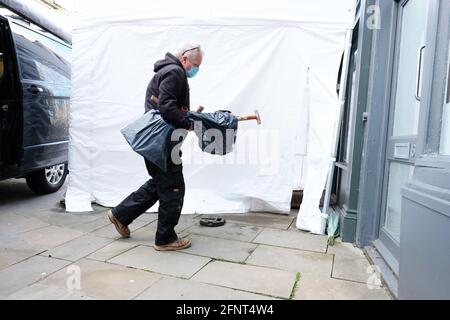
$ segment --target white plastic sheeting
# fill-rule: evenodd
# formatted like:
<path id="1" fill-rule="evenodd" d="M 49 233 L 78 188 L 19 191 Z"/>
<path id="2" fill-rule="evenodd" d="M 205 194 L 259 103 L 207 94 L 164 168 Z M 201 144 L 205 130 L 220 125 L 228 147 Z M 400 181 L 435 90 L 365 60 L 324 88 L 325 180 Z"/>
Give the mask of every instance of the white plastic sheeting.
<path id="1" fill-rule="evenodd" d="M 120 130 L 143 113 L 146 87 L 153 74 L 153 63 L 168 51 L 173 52 L 185 42 L 199 42 L 206 53 L 198 75 L 190 80 L 192 109 L 201 104 L 208 113 L 222 108 L 244 116 L 258 109 L 262 118 L 262 126 L 247 122 L 240 123 L 234 152 L 224 157 L 202 153 L 198 147 L 195 135 L 191 134 L 182 147 L 186 192 L 183 213 L 211 213 L 265 211 L 289 213 L 292 190 L 303 184 L 308 208 L 317 208 L 326 179 L 333 126 L 336 116 L 336 80 L 344 43 L 345 30 L 352 19 L 353 0 L 283 1 L 189 1 L 143 1 L 131 0 L 122 2 L 78 0 L 76 11 L 73 38 L 73 88 L 70 133 L 70 177 L 66 200 L 66 211 L 91 211 L 91 200 L 106 206 L 114 206 L 148 179 L 142 158 L 133 152 L 120 134 Z M 307 169 L 300 163 L 307 149 Z M 156 211 L 156 204 L 150 211 Z"/>

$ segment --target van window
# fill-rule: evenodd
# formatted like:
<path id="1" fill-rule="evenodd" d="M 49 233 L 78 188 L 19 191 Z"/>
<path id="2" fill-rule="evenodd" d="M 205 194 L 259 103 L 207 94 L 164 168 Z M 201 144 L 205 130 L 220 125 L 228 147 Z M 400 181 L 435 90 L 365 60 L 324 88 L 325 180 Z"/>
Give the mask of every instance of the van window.
<path id="1" fill-rule="evenodd" d="M 3 77 L 4 71 L 4 66 L 3 53 L 1 47 L 0 49 L 0 79 L 4 78 Z"/>
<path id="2" fill-rule="evenodd" d="M 450 40 L 449 43 L 447 72 L 447 77 L 446 81 L 447 81 L 445 88 L 445 93 L 443 105 L 442 116 L 441 132 L 440 145 L 440 154 L 450 156 Z"/>
<path id="3" fill-rule="evenodd" d="M 5 66 L 4 65 L 4 50 L 3 45 L 4 37 L 2 33 L 2 31 L 0 28 L 0 80 L 3 78 Z"/>
<path id="4" fill-rule="evenodd" d="M 14 23 L 11 24 L 16 47 L 16 50 L 22 79 L 37 80 L 70 86 L 70 47 L 66 46 L 43 35 Z"/>
<path id="5" fill-rule="evenodd" d="M 5 25 L 0 22 L 0 98 L 4 98 L 10 96 L 13 91 L 11 87 L 12 83 L 11 81 L 12 79 L 9 71 L 11 67 L 9 63 L 11 59 L 8 44 L 7 32 L 5 30 Z"/>

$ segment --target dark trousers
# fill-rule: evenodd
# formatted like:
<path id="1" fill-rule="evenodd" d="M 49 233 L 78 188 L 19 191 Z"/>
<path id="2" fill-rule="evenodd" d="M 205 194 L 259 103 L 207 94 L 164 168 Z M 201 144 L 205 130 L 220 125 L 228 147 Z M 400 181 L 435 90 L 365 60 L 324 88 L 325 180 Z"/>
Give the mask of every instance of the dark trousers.
<path id="1" fill-rule="evenodd" d="M 117 206 L 111 210 L 115 216 L 123 225 L 129 225 L 135 219 L 155 204 L 159 200 L 157 232 L 155 238 L 155 245 L 163 245 L 171 242 L 177 239 L 177 235 L 174 228 L 178 223 L 183 204 L 185 189 L 185 185 L 182 170 L 182 165 L 176 165 L 169 161 L 167 174 L 150 162 L 145 160 L 146 167 L 149 174 L 152 178 L 145 183 L 136 191 L 132 193 Z"/>

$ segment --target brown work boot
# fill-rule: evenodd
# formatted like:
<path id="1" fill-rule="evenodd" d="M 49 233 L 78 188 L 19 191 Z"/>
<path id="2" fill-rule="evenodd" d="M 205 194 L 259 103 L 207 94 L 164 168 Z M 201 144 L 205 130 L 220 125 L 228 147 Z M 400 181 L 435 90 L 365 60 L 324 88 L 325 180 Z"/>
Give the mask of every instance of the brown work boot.
<path id="1" fill-rule="evenodd" d="M 130 236 L 130 231 L 128 227 L 119 222 L 119 221 L 114 215 L 110 209 L 107 213 L 107 216 L 111 222 L 112 223 L 114 224 L 116 229 L 121 236 L 125 238 L 129 238 Z"/>
<path id="2" fill-rule="evenodd" d="M 155 250 L 160 251 L 170 251 L 179 250 L 187 248 L 191 246 L 191 240 L 183 238 L 178 238 L 178 239 L 170 243 L 163 245 L 156 245 L 154 246 Z"/>

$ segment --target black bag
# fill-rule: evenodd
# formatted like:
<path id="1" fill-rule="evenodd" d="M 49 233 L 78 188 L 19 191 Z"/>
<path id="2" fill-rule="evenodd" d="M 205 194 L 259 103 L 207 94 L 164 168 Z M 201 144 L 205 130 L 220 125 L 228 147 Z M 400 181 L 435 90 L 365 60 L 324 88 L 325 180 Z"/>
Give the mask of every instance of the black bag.
<path id="1" fill-rule="evenodd" d="M 198 139 L 198 144 L 202 151 L 212 154 L 224 155 L 230 153 L 233 149 L 236 139 L 236 134 L 238 126 L 238 122 L 236 117 L 232 115 L 230 111 L 224 110 L 220 110 L 213 113 L 208 113 L 188 112 L 188 116 L 190 120 L 194 121 L 194 131 Z"/>
<path id="2" fill-rule="evenodd" d="M 133 150 L 166 172 L 173 147 L 183 141 L 187 132 L 186 130 L 180 131 L 177 141 L 171 141 L 172 135 L 175 127 L 163 119 L 159 111 L 152 109 L 120 131 Z M 230 111 L 222 110 L 211 113 L 188 112 L 188 118 L 195 122 L 194 129 L 195 133 L 199 140 L 199 145 L 202 151 L 214 154 L 224 155 L 231 152 L 236 139 L 236 132 L 238 124 L 237 118 L 233 116 Z"/>

